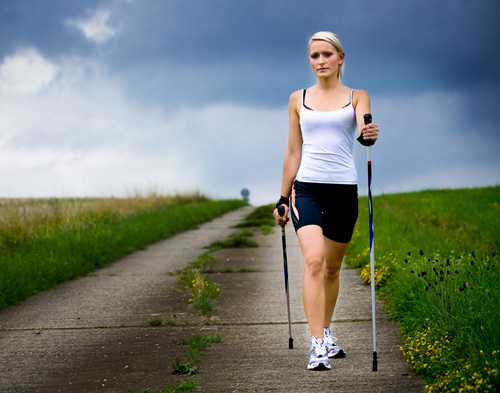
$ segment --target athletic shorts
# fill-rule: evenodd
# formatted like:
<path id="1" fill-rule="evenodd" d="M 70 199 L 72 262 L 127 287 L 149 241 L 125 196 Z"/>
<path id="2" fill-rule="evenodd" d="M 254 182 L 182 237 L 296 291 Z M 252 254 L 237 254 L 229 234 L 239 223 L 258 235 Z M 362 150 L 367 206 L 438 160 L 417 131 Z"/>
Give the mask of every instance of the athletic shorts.
<path id="1" fill-rule="evenodd" d="M 334 241 L 342 243 L 346 243 L 350 242 L 358 216 L 358 204 L 357 185 L 330 184 L 318 183 L 308 183 L 295 180 L 292 189 L 292 204 L 291 208 L 293 225 L 296 231 L 305 226 L 310 225 L 316 225 L 322 228 L 324 236 Z"/>

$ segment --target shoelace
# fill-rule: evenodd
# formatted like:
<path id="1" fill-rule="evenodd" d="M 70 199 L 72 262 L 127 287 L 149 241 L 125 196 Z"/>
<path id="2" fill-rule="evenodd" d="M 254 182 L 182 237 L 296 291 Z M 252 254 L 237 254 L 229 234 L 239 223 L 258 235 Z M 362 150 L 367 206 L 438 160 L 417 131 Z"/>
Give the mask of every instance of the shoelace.
<path id="1" fill-rule="evenodd" d="M 323 352 L 326 352 L 326 350 L 321 344 L 318 340 L 314 340 L 310 352 L 314 357 L 318 357 L 319 354 Z M 325 349 L 322 351 L 319 349 L 321 348 Z"/>

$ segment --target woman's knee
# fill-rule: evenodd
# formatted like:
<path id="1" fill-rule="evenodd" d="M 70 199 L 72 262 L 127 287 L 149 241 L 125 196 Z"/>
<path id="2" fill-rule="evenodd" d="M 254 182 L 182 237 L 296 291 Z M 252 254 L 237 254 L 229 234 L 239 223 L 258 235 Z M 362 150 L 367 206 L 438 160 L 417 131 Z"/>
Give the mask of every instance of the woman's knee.
<path id="1" fill-rule="evenodd" d="M 323 274 L 324 267 L 323 263 L 323 259 L 321 256 L 317 255 L 309 255 L 311 256 L 306 256 L 304 259 L 304 273 L 309 275 L 316 276 Z"/>
<path id="2" fill-rule="evenodd" d="M 340 272 L 340 264 L 327 264 L 325 270 L 325 278 L 329 280 L 336 280 L 339 278 Z"/>

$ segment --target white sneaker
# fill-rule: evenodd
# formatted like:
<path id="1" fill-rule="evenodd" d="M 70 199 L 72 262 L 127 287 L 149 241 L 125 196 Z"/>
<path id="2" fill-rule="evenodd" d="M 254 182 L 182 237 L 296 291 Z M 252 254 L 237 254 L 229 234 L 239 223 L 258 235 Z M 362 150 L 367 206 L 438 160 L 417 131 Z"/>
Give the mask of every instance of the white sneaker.
<path id="1" fill-rule="evenodd" d="M 324 344 L 324 339 L 317 339 L 314 337 L 312 337 L 309 362 L 307 366 L 308 370 L 330 370 L 331 368 L 330 361 L 329 363 L 327 349 Z"/>
<path id="2" fill-rule="evenodd" d="M 325 328 L 324 331 L 324 344 L 327 348 L 328 354 L 328 358 L 344 358 L 346 355 L 345 350 L 341 347 L 336 344 L 337 338 L 332 336 L 331 337 L 331 332 L 330 328 Z"/>

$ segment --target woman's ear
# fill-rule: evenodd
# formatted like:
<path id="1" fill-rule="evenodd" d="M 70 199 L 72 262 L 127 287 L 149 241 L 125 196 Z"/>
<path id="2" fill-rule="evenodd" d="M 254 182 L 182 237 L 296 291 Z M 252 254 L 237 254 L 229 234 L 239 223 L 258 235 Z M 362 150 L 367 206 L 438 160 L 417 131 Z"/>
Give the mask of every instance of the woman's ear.
<path id="1" fill-rule="evenodd" d="M 345 52 L 342 52 L 339 57 L 340 57 L 339 65 L 343 63 L 345 58 Z"/>

